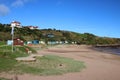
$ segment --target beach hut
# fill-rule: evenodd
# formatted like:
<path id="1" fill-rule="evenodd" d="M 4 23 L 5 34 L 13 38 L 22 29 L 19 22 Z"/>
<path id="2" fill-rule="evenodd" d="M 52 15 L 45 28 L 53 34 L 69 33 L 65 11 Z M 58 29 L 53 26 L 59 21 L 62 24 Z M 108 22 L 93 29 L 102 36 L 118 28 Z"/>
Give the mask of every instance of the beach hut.
<path id="1" fill-rule="evenodd" d="M 55 45 L 53 44 L 57 44 L 56 41 L 48 41 L 48 44 Z"/>
<path id="2" fill-rule="evenodd" d="M 26 44 L 32 44 L 32 41 L 27 41 Z"/>
<path id="3" fill-rule="evenodd" d="M 18 38 L 16 38 L 15 40 L 14 38 L 14 43 L 12 44 L 16 45 L 20 45 L 23 46 L 24 45 L 24 41 Z"/>
<path id="4" fill-rule="evenodd" d="M 62 44 L 64 42 L 60 41 L 59 40 L 59 44 Z"/>
<path id="5" fill-rule="evenodd" d="M 34 40 L 33 39 L 32 44 L 39 44 L 39 40 Z"/>
<path id="6" fill-rule="evenodd" d="M 12 40 L 8 40 L 7 43 L 7 45 L 12 45 L 13 41 Z"/>
<path id="7" fill-rule="evenodd" d="M 65 41 L 65 44 L 68 44 L 68 41 Z"/>
<path id="8" fill-rule="evenodd" d="M 39 41 L 40 44 L 45 44 L 45 41 Z"/>
<path id="9" fill-rule="evenodd" d="M 24 45 L 27 45 L 27 41 L 26 42 L 25 40 Z"/>

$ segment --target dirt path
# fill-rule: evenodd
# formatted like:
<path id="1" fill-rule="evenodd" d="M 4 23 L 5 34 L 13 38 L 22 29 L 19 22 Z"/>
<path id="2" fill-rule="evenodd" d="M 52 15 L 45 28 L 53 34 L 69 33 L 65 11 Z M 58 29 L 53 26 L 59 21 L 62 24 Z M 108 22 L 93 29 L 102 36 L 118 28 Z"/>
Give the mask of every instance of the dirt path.
<path id="1" fill-rule="evenodd" d="M 70 73 L 62 75 L 56 76 L 38 76 L 26 74 L 22 75 L 18 75 L 18 79 L 21 80 L 120 80 L 120 56 L 112 55 L 113 54 L 108 54 L 101 52 L 90 49 L 89 46 L 81 45 L 82 46 L 70 45 L 58 45 L 60 46 L 52 47 L 47 49 L 41 50 L 43 51 L 38 51 L 39 54 L 44 55 L 48 55 L 46 54 L 53 55 L 57 55 L 66 57 L 73 58 L 77 60 L 84 61 L 86 66 L 87 67 L 80 72 L 74 73 Z"/>

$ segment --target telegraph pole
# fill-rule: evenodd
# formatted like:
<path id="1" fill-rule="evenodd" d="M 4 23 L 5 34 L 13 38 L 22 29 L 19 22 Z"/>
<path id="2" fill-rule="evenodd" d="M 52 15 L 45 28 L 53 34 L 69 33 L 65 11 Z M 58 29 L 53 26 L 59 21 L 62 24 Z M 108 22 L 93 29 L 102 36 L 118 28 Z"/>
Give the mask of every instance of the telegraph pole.
<path id="1" fill-rule="evenodd" d="M 14 41 L 14 32 L 12 35 L 12 51 L 13 53 Z"/>
<path id="2" fill-rule="evenodd" d="M 12 41 L 12 51 L 13 53 L 14 41 L 14 27 L 16 26 L 11 25 L 12 29 L 11 29 Z"/>

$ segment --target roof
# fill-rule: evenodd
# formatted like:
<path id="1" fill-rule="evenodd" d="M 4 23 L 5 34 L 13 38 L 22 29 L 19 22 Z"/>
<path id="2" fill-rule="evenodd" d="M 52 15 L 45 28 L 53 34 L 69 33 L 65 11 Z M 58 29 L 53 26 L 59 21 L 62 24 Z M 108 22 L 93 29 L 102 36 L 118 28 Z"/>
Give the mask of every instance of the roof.
<path id="1" fill-rule="evenodd" d="M 17 21 L 13 21 L 10 23 L 14 23 L 21 24 L 21 23 Z"/>
<path id="2" fill-rule="evenodd" d="M 30 28 L 38 28 L 38 26 L 27 26 Z"/>

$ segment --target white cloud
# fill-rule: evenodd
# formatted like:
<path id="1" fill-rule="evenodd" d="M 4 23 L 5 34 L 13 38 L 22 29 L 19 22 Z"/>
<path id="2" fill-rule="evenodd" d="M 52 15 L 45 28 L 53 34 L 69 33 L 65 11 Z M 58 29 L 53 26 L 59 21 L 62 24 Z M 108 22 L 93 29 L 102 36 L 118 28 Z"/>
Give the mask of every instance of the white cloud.
<path id="1" fill-rule="evenodd" d="M 24 3 L 23 0 L 17 0 L 13 2 L 12 5 L 14 7 L 23 6 Z"/>
<path id="2" fill-rule="evenodd" d="M 17 7 L 24 6 L 25 4 L 30 2 L 37 1 L 35 0 L 15 0 L 11 1 L 5 0 L 0 0 L 0 16 L 4 16 L 8 14 L 10 12 L 10 8 L 14 7 L 12 8 Z M 6 3 L 6 2 L 10 4 L 11 5 L 8 5 L 12 7 L 9 7 L 5 5 Z"/>
<path id="3" fill-rule="evenodd" d="M 26 3 L 31 1 L 33 0 L 16 0 L 11 4 L 13 7 L 17 7 L 22 6 Z"/>
<path id="4" fill-rule="evenodd" d="M 9 9 L 6 5 L 2 4 L 0 4 L 0 16 L 4 16 L 8 14 L 10 10 Z"/>

